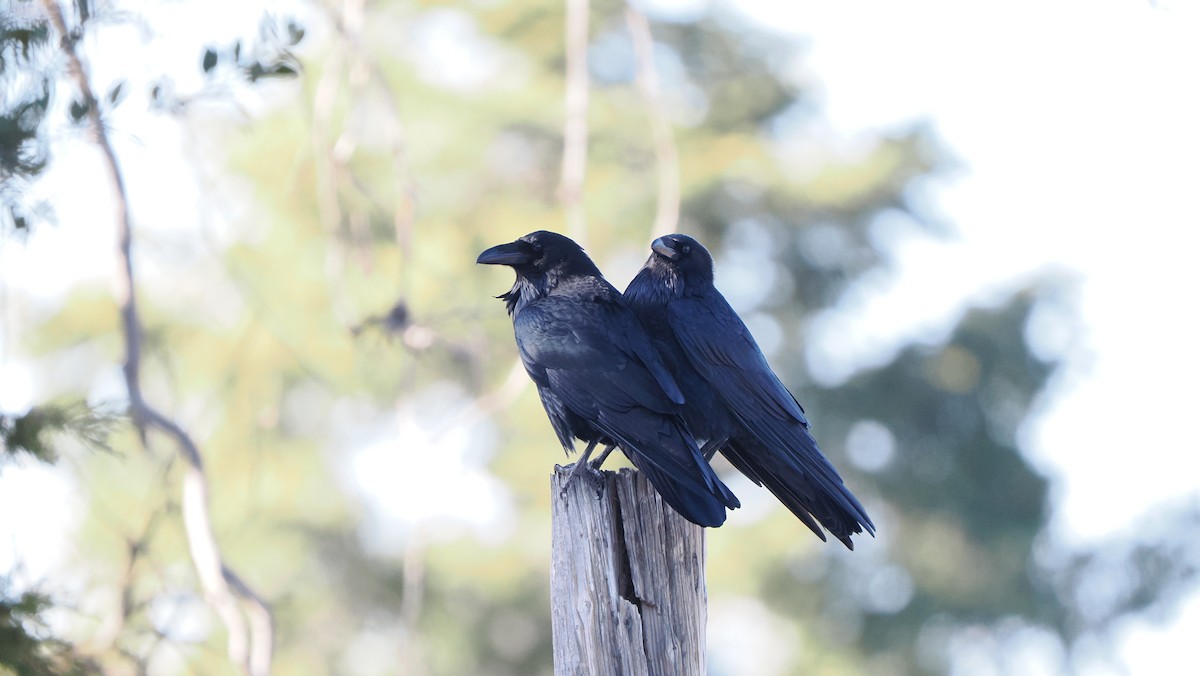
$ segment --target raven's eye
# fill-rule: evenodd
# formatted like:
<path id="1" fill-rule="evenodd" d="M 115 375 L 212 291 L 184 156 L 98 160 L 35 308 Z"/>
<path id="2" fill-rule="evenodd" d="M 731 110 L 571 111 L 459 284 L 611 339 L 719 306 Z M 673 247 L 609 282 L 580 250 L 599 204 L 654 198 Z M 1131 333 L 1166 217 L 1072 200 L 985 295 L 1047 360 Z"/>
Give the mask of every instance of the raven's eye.
<path id="1" fill-rule="evenodd" d="M 688 254 L 692 251 L 690 245 L 685 244 L 681 249 L 684 254 Z"/>

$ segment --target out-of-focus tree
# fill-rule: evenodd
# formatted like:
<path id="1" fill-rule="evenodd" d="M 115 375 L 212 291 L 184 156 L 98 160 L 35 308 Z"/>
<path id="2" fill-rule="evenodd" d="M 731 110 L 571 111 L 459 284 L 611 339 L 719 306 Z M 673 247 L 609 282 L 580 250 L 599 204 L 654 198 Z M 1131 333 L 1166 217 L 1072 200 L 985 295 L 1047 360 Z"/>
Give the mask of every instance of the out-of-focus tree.
<path id="1" fill-rule="evenodd" d="M 67 198 L 88 199 L 107 187 L 116 242 L 117 281 L 127 413 L 144 448 L 152 431 L 161 432 L 178 452 L 167 459 L 183 459 L 186 465 L 179 501 L 190 553 L 207 602 L 227 627 L 229 659 L 259 675 L 270 671 L 272 622 L 267 608 L 223 560 L 211 530 L 202 455 L 187 432 L 146 397 L 141 378 L 141 347 L 144 328 L 136 308 L 137 285 L 132 260 L 131 208 L 113 142 L 110 115 L 125 98 L 127 80 L 117 79 L 103 89 L 80 54 L 96 37 L 96 23 L 145 28 L 140 16 L 103 7 L 99 16 L 90 2 L 80 0 L 66 9 L 55 0 L 6 2 L 0 19 L 0 82 L 6 95 L 0 110 L 0 200 L 4 209 L 0 235 L 23 234 L 40 221 L 52 221 L 55 215 L 46 202 L 33 202 L 30 188 L 48 173 L 51 146 L 67 146 L 69 127 L 81 128 L 100 155 L 102 180 L 74 186 Z M 34 589 L 17 560 L 15 568 L 3 572 L 0 611 L 4 616 L 3 661 L 19 672 L 98 670 L 101 662 L 91 658 L 111 649 L 145 671 L 148 663 L 139 653 L 117 645 L 127 621 L 141 610 L 131 606 L 134 568 L 161 511 L 156 511 L 139 538 L 127 540 L 129 560 L 110 625 L 92 636 L 92 645 L 73 649 L 49 628 L 50 598 Z M 69 441 L 105 448 L 114 417 L 85 402 L 65 404 L 48 401 L 22 412 L 0 412 L 0 470 L 15 456 L 27 455 L 44 462 L 53 462 L 57 450 L 49 438 L 58 433 L 69 433 Z M 241 49 L 241 40 L 234 42 L 231 59 L 240 80 L 250 83 L 266 78 L 296 75 L 293 60 L 277 35 L 274 19 L 265 16 L 253 51 Z M 190 103 L 166 91 L 174 75 L 160 74 L 154 83 L 145 85 L 145 101 L 178 112 Z M 221 57 L 213 47 L 204 48 L 202 68 L 206 75 L 214 71 Z M 293 46 L 302 36 L 289 21 L 287 43 Z M 4 358 L 8 358 L 9 324 L 3 326 Z M 5 320 L 11 318 L 5 295 Z"/>
<path id="2" fill-rule="evenodd" d="M 0 103 L 0 229 L 21 231 L 27 229 L 38 207 L 26 199 L 30 180 L 43 172 L 47 162 L 46 141 L 38 135 L 50 102 L 52 79 L 48 63 L 51 52 L 48 22 L 35 12 L 4 11 L 0 16 L 0 92 L 5 93 Z M 4 3 L 13 9 L 33 3 Z"/>
<path id="3" fill-rule="evenodd" d="M 62 674 L 84 674 L 91 665 L 75 651 L 70 643 L 56 637 L 47 627 L 45 616 L 53 606 L 53 600 L 35 590 L 14 587 L 6 570 L 0 577 L 0 669 L 17 674 L 51 673 Z M 51 463 L 57 460 L 53 435 L 66 431 L 98 447 L 106 447 L 107 421 L 80 403 L 70 404 L 46 404 L 17 415 L 0 414 L 0 472 L 20 458 L 31 458 L 39 462 Z"/>
<path id="4" fill-rule="evenodd" d="M 259 55 L 237 41 L 203 45 L 195 66 L 214 79 L 300 74 L 264 111 L 224 124 L 188 115 L 196 99 L 159 88 L 160 110 L 203 139 L 190 161 L 224 170 L 204 175 L 200 234 L 153 224 L 153 239 L 137 255 L 156 264 L 142 282 L 146 390 L 171 407 L 205 449 L 215 531 L 238 572 L 274 606 L 279 672 L 548 673 L 548 474 L 559 450 L 538 403 L 515 364 L 510 327 L 495 296 L 510 280 L 471 265 L 478 250 L 536 229 L 566 230 L 559 179 L 563 154 L 565 10 L 559 3 L 344 2 L 317 5 L 303 22 L 272 23 L 284 50 Z M 1030 316 L 1054 294 L 1053 284 L 1035 285 L 998 306 L 968 312 L 942 344 L 911 347 L 840 385 L 814 385 L 802 347 L 813 317 L 838 305 L 852 284 L 889 265 L 887 228 L 929 229 L 919 187 L 951 164 L 928 128 L 916 127 L 857 141 L 851 151 L 823 137 L 796 46 L 750 29 L 724 10 L 649 22 L 658 98 L 638 88 L 639 52 L 625 4 L 599 1 L 590 5 L 588 147 L 580 237 L 615 284 L 623 285 L 647 254 L 664 158 L 678 158 L 680 229 L 696 235 L 717 254 L 719 280 L 812 416 L 818 438 L 881 528 L 852 553 L 820 544 L 782 508 L 755 509 L 760 492 L 744 481 L 733 485 L 748 507 L 709 535 L 713 631 L 740 624 L 770 642 L 765 652 L 784 671 L 836 670 L 840 673 L 943 673 L 966 652 L 1002 663 L 1004 649 L 1032 636 L 1068 669 L 1073 647 L 1110 629 L 1118 618 L 1165 602 L 1194 575 L 1198 552 L 1166 543 L 1166 531 L 1085 551 L 1066 550 L 1045 537 L 1051 484 L 1018 449 L 1017 430 L 1055 371 L 1026 344 Z M 105 670 L 137 666 L 209 672 L 223 664 L 223 629 L 202 603 L 179 525 L 178 461 L 159 439 L 136 453 L 136 434 L 123 429 L 108 442 L 121 452 L 71 458 L 89 500 L 75 567 L 89 588 L 59 631 Z M 68 353 L 78 360 L 74 388 L 87 392 L 118 359 L 114 304 L 83 289 L 21 338 L 26 352 L 48 361 Z M 749 673 L 767 668 L 731 637 L 712 640 L 712 673 Z M 17 114 L 30 174 L 50 157 Z M 1183 509 L 1173 523 L 1194 533 L 1197 520 Z M 653 121 L 670 121 L 669 154 Z M 1121 589 L 1105 588 L 1113 569 L 1123 570 Z M 298 61 L 286 50 L 306 35 Z"/>

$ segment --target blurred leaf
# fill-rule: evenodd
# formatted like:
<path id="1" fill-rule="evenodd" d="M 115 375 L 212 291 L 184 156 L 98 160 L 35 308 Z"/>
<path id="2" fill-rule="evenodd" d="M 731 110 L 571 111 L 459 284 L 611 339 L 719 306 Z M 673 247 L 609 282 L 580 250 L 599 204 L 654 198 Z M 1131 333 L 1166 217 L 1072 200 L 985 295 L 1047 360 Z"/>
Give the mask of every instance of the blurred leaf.
<path id="1" fill-rule="evenodd" d="M 295 77 L 299 72 L 299 63 L 292 58 L 286 58 L 273 62 L 255 62 L 243 70 L 249 82 L 255 82 L 264 78 L 282 78 Z"/>
<path id="2" fill-rule="evenodd" d="M 287 21 L 287 29 L 288 37 L 287 42 L 288 46 L 296 46 L 302 41 L 305 35 L 305 30 L 303 26 L 292 20 Z"/>
<path id="3" fill-rule="evenodd" d="M 204 73 L 208 74 L 218 64 L 218 54 L 216 50 L 210 47 L 205 50 L 202 60 L 202 68 Z"/>
<path id="4" fill-rule="evenodd" d="M 107 99 L 111 106 L 118 104 L 123 97 L 124 92 L 123 88 L 125 84 L 125 80 L 118 80 L 110 89 L 107 95 Z"/>
<path id="5" fill-rule="evenodd" d="M 73 100 L 70 105 L 69 114 L 72 122 L 76 124 L 81 124 L 85 119 L 89 113 L 89 106 L 85 101 L 79 100 Z"/>

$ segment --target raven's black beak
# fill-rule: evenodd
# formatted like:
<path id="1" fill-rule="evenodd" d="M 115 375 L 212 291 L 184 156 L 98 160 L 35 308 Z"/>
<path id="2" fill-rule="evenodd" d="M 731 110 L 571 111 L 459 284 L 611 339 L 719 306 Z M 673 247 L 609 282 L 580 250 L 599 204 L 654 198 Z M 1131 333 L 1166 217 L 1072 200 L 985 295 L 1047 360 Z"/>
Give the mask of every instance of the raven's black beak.
<path id="1" fill-rule="evenodd" d="M 674 241 L 665 236 L 656 239 L 652 242 L 651 247 L 654 252 L 667 258 L 673 261 L 677 259 L 679 254 L 674 247 Z"/>
<path id="2" fill-rule="evenodd" d="M 521 240 L 499 245 L 487 249 L 478 256 L 476 264 L 486 264 L 516 266 L 529 264 L 534 260 L 534 254 L 531 245 Z"/>

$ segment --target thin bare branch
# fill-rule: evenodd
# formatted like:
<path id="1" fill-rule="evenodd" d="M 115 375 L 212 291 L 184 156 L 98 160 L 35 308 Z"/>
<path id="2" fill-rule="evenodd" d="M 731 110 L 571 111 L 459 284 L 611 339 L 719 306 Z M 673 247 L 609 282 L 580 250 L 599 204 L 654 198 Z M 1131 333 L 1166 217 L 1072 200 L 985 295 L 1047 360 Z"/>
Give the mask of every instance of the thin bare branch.
<path id="1" fill-rule="evenodd" d="M 328 234 L 335 239 L 339 229 L 341 216 L 336 187 L 336 180 L 333 174 L 334 164 L 332 160 L 330 126 L 331 126 L 341 70 L 339 51 L 332 50 L 314 90 L 312 108 L 313 112 L 312 139 L 317 185 L 316 195 L 319 217 Z"/>
<path id="2" fill-rule="evenodd" d="M 566 65 L 564 143 L 560 182 L 558 189 L 559 198 L 566 212 L 569 235 L 582 245 L 586 247 L 587 231 L 586 218 L 582 203 L 583 187 L 586 174 L 588 147 L 588 135 L 589 75 L 587 62 L 589 10 L 589 0 L 565 0 L 567 15 L 565 39 L 566 49 Z"/>
<path id="3" fill-rule="evenodd" d="M 637 61 L 637 85 L 646 106 L 651 125 L 656 160 L 658 191 L 655 219 L 652 228 L 651 239 L 677 231 L 681 199 L 678 155 L 671 127 L 662 102 L 661 90 L 653 53 L 653 39 L 648 21 L 643 14 L 631 6 L 626 6 L 626 21 L 631 35 Z"/>
<path id="4" fill-rule="evenodd" d="M 133 235 L 127 192 L 122 173 L 100 115 L 99 104 L 75 46 L 76 38 L 67 28 L 61 8 L 55 0 L 41 0 L 49 18 L 61 38 L 60 45 L 68 60 L 69 74 L 74 81 L 84 104 L 93 139 L 100 151 L 116 202 L 118 272 L 116 279 L 116 299 L 119 306 L 125 351 L 123 371 L 129 397 L 130 413 L 144 445 L 148 440 L 148 430 L 158 430 L 174 440 L 179 454 L 186 462 L 182 494 L 182 511 L 191 557 L 207 601 L 227 628 L 229 657 L 239 668 L 253 676 L 264 676 L 269 673 L 273 647 L 273 630 L 268 606 L 223 565 L 209 515 L 206 479 L 200 450 L 187 432 L 175 422 L 151 406 L 144 398 L 140 378 L 142 329 L 139 317 L 132 259 Z M 251 620 L 249 624 L 240 607 L 241 602 L 246 604 Z"/>
<path id="5" fill-rule="evenodd" d="M 101 620 L 97 628 L 81 650 L 87 654 L 98 654 L 113 649 L 136 608 L 140 605 L 135 597 L 135 570 L 139 562 L 145 555 L 159 520 L 167 510 L 165 506 L 153 511 L 141 533 L 135 538 L 126 536 L 126 561 L 116 586 L 118 590 L 116 607 Z M 127 655 L 136 662 L 137 658 Z"/>
<path id="6" fill-rule="evenodd" d="M 400 265 L 401 294 L 406 295 L 410 287 L 416 190 L 407 167 L 407 143 L 397 98 L 383 70 L 370 52 L 363 38 L 367 18 L 365 0 L 327 0 L 319 4 L 328 14 L 336 39 L 314 93 L 312 139 L 316 164 L 319 213 L 328 233 L 336 238 L 345 224 L 349 229 L 351 243 L 363 267 L 368 270 L 372 261 L 368 251 L 371 241 L 368 214 L 364 207 L 344 203 L 342 189 L 348 186 L 363 194 L 375 208 L 390 211 L 396 242 L 401 254 Z M 387 150 L 392 164 L 392 193 L 384 199 L 377 198 L 369 186 L 355 175 L 350 165 L 354 153 L 362 147 Z M 366 101 L 375 103 L 372 93 L 377 93 L 387 115 L 376 116 L 371 110 L 370 137 L 365 144 L 359 137 L 366 125 L 358 123 L 367 114 L 361 111 Z M 341 279 L 343 264 L 336 250 L 330 250 L 326 267 L 330 281 Z M 350 107 L 335 130 L 334 112 L 343 91 Z M 335 300 L 339 318 L 347 321 L 353 314 L 345 301 Z"/>
<path id="7" fill-rule="evenodd" d="M 422 672 L 422 643 L 419 631 L 425 593 L 425 539 L 423 535 L 424 525 L 418 522 L 408 533 L 404 549 L 403 562 L 403 576 L 400 615 L 407 630 L 399 646 L 400 652 L 399 666 L 402 673 L 409 674 Z"/>

